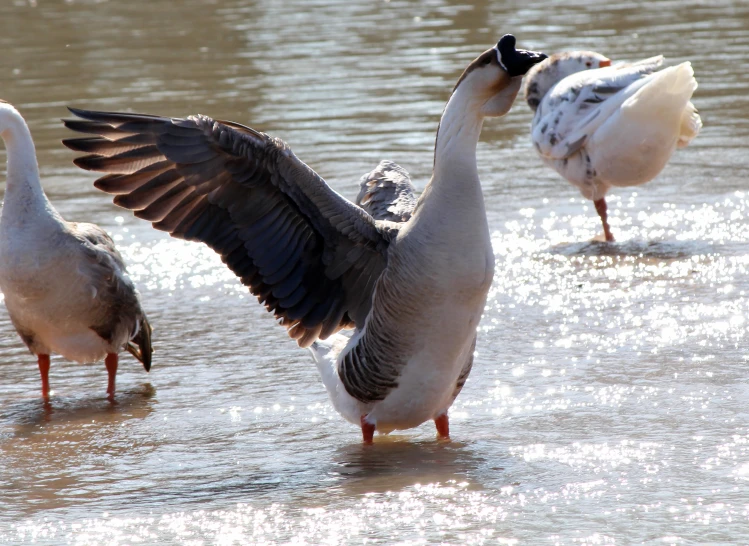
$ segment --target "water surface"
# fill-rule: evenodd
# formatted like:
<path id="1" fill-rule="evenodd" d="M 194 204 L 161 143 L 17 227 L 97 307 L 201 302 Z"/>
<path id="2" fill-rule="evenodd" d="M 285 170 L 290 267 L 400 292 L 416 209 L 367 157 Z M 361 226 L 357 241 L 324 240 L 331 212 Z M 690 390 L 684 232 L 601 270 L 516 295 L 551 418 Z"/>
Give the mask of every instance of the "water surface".
<path id="1" fill-rule="evenodd" d="M 0 5 L 1 97 L 19 106 L 34 133 L 46 192 L 66 218 L 98 222 L 117 238 L 155 329 L 154 367 L 149 375 L 130 357 L 122 357 L 115 406 L 106 401 L 104 364 L 83 366 L 54 357 L 50 377 L 54 394 L 48 408 L 40 401 L 38 371 L 0 305 L 0 543 L 74 544 L 321 544 L 482 544 L 741 543 L 749 536 L 749 384 L 746 380 L 749 248 L 746 141 L 749 134 L 749 5 L 743 2 L 596 2 L 531 0 L 521 3 L 432 1 L 326 1 L 47 2 L 8 1 Z M 521 47 L 544 50 L 595 49 L 614 59 L 632 60 L 662 53 L 673 63 L 691 59 L 700 85 L 694 99 L 705 124 L 702 134 L 649 185 L 610 194 L 611 225 L 620 242 L 609 246 L 590 241 L 601 231 L 593 206 L 536 158 L 529 142 L 530 112 L 521 100 L 503 120 L 487 120 L 477 154 L 497 262 L 495 279 L 482 323 L 474 372 L 451 411 L 453 442 L 436 442 L 432 425 L 377 438 L 373 447 L 360 446 L 360 432 L 334 413 L 307 352 L 297 348 L 209 249 L 173 240 L 114 206 L 92 187 L 93 177 L 71 166 L 72 153 L 60 146 L 65 105 L 181 116 L 199 112 L 237 121 L 282 138 L 341 194 L 355 197 L 358 177 L 386 157 L 403 164 L 421 189 L 430 175 L 434 134 L 443 105 L 464 66 L 507 31 L 517 35 Z"/>

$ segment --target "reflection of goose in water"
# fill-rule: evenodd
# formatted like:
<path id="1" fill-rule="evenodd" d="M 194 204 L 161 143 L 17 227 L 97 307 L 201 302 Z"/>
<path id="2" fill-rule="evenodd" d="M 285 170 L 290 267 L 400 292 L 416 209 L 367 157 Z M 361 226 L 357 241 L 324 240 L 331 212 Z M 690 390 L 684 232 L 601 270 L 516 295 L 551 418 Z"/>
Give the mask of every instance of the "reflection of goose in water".
<path id="1" fill-rule="evenodd" d="M 697 256 L 703 256 L 711 254 L 732 255 L 744 254 L 746 250 L 745 245 L 737 245 L 733 248 L 727 244 L 717 245 L 709 241 L 697 240 L 690 241 L 628 241 L 624 243 L 615 245 L 602 245 L 595 242 L 566 243 L 557 245 L 548 249 L 548 253 L 569 256 L 601 256 L 642 258 L 646 260 L 658 260 L 681 259 Z"/>
<path id="2" fill-rule="evenodd" d="M 101 425 L 114 424 L 137 417 L 144 417 L 152 411 L 152 403 L 156 390 L 150 383 L 144 383 L 132 389 L 119 392 L 115 405 L 103 399 L 75 396 L 55 397 L 55 405 L 36 399 L 25 399 L 3 406 L 0 421 L 15 427 L 15 436 L 37 433 L 39 424 L 52 422 L 60 426 L 77 426 L 95 421 Z"/>
<path id="3" fill-rule="evenodd" d="M 433 418 L 442 437 L 449 434 L 447 412 L 470 372 L 478 324 L 492 279 L 494 263 L 475 153 L 484 117 L 504 115 L 510 108 L 526 71 L 546 56 L 516 49 L 514 37 L 507 35 L 467 66 L 445 108 L 437 134 L 433 177 L 414 207 L 413 196 L 375 180 L 374 194 L 361 194 L 362 209 L 337 194 L 280 140 L 235 123 L 218 121 L 202 116 L 174 119 L 145 115 L 72 110 L 81 120 L 66 121 L 68 128 L 97 136 L 67 140 L 67 147 L 91 154 L 75 160 L 81 168 L 110 173 L 96 181 L 97 188 L 116 195 L 114 201 L 176 237 L 204 242 L 220 254 L 225 263 L 274 315 L 301 347 L 310 347 L 335 409 L 351 422 L 361 426 L 365 442 L 371 442 L 374 433 L 414 427 Z M 383 176 L 408 176 L 391 165 L 385 165 Z M 381 203 L 379 198 L 391 191 L 396 204 Z M 356 330 L 350 339 L 337 332 L 352 327 Z"/>
<path id="4" fill-rule="evenodd" d="M 72 506 L 79 508 L 95 502 L 101 510 L 116 510 L 147 498 L 153 469 L 151 455 L 157 445 L 168 442 L 153 435 L 152 421 L 148 419 L 155 408 L 155 389 L 146 382 L 131 389 L 118 391 L 116 404 L 104 399 L 76 395 L 55 397 L 54 403 L 27 398 L 4 403 L 0 409 L 0 435 L 3 465 L 0 469 L 0 482 L 14 484 L 3 491 L 3 517 L 18 521 L 59 510 L 69 514 Z M 133 477 L 122 472 L 122 468 L 138 469 Z"/>
<path id="5" fill-rule="evenodd" d="M 700 130 L 702 122 L 690 100 L 697 86 L 691 64 L 687 62 L 658 71 L 664 59 L 659 56 L 633 63 L 610 66 L 610 60 L 598 53 L 582 51 L 555 54 L 529 71 L 525 85 L 526 101 L 535 113 L 532 124 L 532 140 L 543 161 L 578 188 L 584 197 L 593 201 L 602 222 L 606 241 L 614 241 L 608 223 L 605 196 L 610 188 L 641 185 L 653 179 L 664 167 L 676 149 L 687 146 Z"/>
<path id="6" fill-rule="evenodd" d="M 78 362 L 94 362 L 104 358 L 109 377 L 107 393 L 113 398 L 119 353 L 124 347 L 140 360 L 148 372 L 151 364 L 150 326 L 142 309 L 138 293 L 126 273 L 124 263 L 112 240 L 106 232 L 94 224 L 67 222 L 58 213 L 46 197 L 40 181 L 34 144 L 25 120 L 12 105 L 0 100 L 0 133 L 7 149 L 7 184 L 0 222 L 0 285 L 11 320 L 21 338 L 38 360 L 44 398 L 49 396 L 48 374 L 51 352 Z"/>
<path id="7" fill-rule="evenodd" d="M 352 445 L 342 447 L 332 454 L 333 467 L 328 474 L 335 479 L 333 483 L 351 495 L 358 495 L 375 492 L 398 491 L 419 484 L 442 484 L 468 482 L 475 482 L 475 476 L 486 463 L 485 459 L 477 454 L 470 446 L 458 442 L 442 443 L 411 442 L 395 438 L 391 441 L 382 442 L 377 452 Z M 493 472 L 502 471 L 494 467 Z"/>

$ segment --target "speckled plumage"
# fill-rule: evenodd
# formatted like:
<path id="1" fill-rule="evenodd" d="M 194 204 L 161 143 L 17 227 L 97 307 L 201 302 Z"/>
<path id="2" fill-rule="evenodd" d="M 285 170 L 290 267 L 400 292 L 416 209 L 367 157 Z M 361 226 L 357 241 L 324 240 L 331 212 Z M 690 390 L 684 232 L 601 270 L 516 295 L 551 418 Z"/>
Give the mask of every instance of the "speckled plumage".
<path id="1" fill-rule="evenodd" d="M 533 144 L 543 161 L 579 189 L 586 198 L 597 201 L 596 206 L 605 216 L 605 195 L 611 187 L 640 185 L 654 178 L 664 167 L 677 147 L 684 147 L 699 133 L 702 123 L 690 99 L 697 86 L 690 63 L 662 69 L 663 57 L 658 56 L 633 63 L 598 68 L 600 62 L 610 62 L 604 56 L 593 52 L 569 52 L 554 55 L 529 71 L 525 86 L 526 101 L 535 113 L 531 128 Z M 603 215 L 604 231 L 609 228 Z"/>

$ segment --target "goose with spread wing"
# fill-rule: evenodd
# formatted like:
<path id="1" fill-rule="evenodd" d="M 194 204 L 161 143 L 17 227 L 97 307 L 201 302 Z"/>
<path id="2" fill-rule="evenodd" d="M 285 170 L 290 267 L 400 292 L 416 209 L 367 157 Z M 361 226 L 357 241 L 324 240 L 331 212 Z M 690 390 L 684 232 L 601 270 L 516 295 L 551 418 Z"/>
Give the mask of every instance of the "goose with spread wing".
<path id="1" fill-rule="evenodd" d="M 658 56 L 636 62 L 612 66 L 609 59 L 595 52 L 576 51 L 555 54 L 529 71 L 525 82 L 525 96 L 528 104 L 535 113 L 532 123 L 532 140 L 544 163 L 551 167 L 579 189 L 584 197 L 593 201 L 602 222 L 606 241 L 614 241 L 608 222 L 605 196 L 610 188 L 641 185 L 651 180 L 662 171 L 676 149 L 687 146 L 703 126 L 700 117 L 690 100 L 697 84 L 691 64 L 687 62 L 660 70 L 664 57 Z"/>
<path id="2" fill-rule="evenodd" d="M 414 427 L 433 419 L 441 436 L 449 435 L 447 412 L 470 371 L 479 321 L 492 280 L 494 263 L 475 153 L 484 117 L 504 115 L 510 108 L 527 70 L 546 56 L 515 48 L 515 38 L 508 34 L 464 69 L 443 112 L 436 139 L 433 176 L 414 207 L 413 189 L 403 184 L 408 175 L 389 164 L 371 174 L 372 184 L 360 194 L 361 208 L 336 193 L 280 140 L 244 126 L 197 115 L 181 119 L 135 114 L 71 110 L 79 119 L 65 121 L 68 128 L 94 136 L 63 141 L 71 149 L 88 153 L 74 161 L 81 168 L 108 173 L 94 183 L 97 188 L 115 195 L 114 202 L 177 238 L 207 243 L 301 346 L 310 348 L 335 409 L 347 420 L 361 426 L 364 442 L 371 443 L 374 433 Z M 350 338 L 338 332 L 345 328 L 355 329 Z"/>
<path id="3" fill-rule="evenodd" d="M 49 382 L 50 354 L 55 353 L 77 362 L 92 362 L 104 359 L 109 376 L 107 392 L 110 398 L 114 397 L 119 352 L 125 348 L 141 361 L 147 372 L 151 366 L 151 328 L 141 305 L 139 294 L 127 275 L 124 262 L 109 235 L 95 224 L 66 222 L 46 198 L 40 180 L 35 149 L 31 134 L 21 114 L 9 103 L 0 100 L 0 135 L 5 143 L 7 155 L 7 182 L 0 224 L 0 289 L 13 325 L 24 342 L 37 359 L 42 382 L 42 394 L 47 400 L 50 393 Z"/>

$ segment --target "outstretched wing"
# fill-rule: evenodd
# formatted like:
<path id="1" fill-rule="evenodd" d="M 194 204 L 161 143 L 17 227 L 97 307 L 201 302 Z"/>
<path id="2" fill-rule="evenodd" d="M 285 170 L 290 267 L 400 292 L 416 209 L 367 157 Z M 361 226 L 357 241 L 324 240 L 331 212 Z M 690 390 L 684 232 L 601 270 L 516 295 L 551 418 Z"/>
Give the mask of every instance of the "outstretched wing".
<path id="1" fill-rule="evenodd" d="M 395 222 L 404 222 L 409 220 L 417 202 L 414 187 L 407 171 L 397 164 L 388 160 L 382 160 L 375 169 L 360 179 L 360 191 L 355 202 L 377 220 L 385 220 Z"/>
<path id="2" fill-rule="evenodd" d="M 663 64 L 663 56 L 657 56 L 634 63 L 583 71 L 571 75 L 554 86 L 544 98 L 535 114 L 532 126 L 532 139 L 541 156 L 552 159 L 565 159 L 576 153 L 599 126 L 630 96 L 646 82 L 645 78 Z M 620 93 L 626 89 L 626 93 Z"/>
<path id="3" fill-rule="evenodd" d="M 303 348 L 320 338 L 324 339 L 343 327 L 362 326 L 371 306 L 372 290 L 386 264 L 388 228 L 381 229 L 370 215 L 332 190 L 314 171 L 296 157 L 284 142 L 236 123 L 217 121 L 201 115 L 178 119 L 136 114 L 97 112 L 71 109 L 72 113 L 84 120 L 65 120 L 67 128 L 98 136 L 63 140 L 66 147 L 91 154 L 75 159 L 75 164 L 84 169 L 108 173 L 94 183 L 97 188 L 115 195 L 114 203 L 134 211 L 135 216 L 152 222 L 154 227 L 182 239 L 204 242 L 222 256 L 222 260 L 280 321 Z"/>

